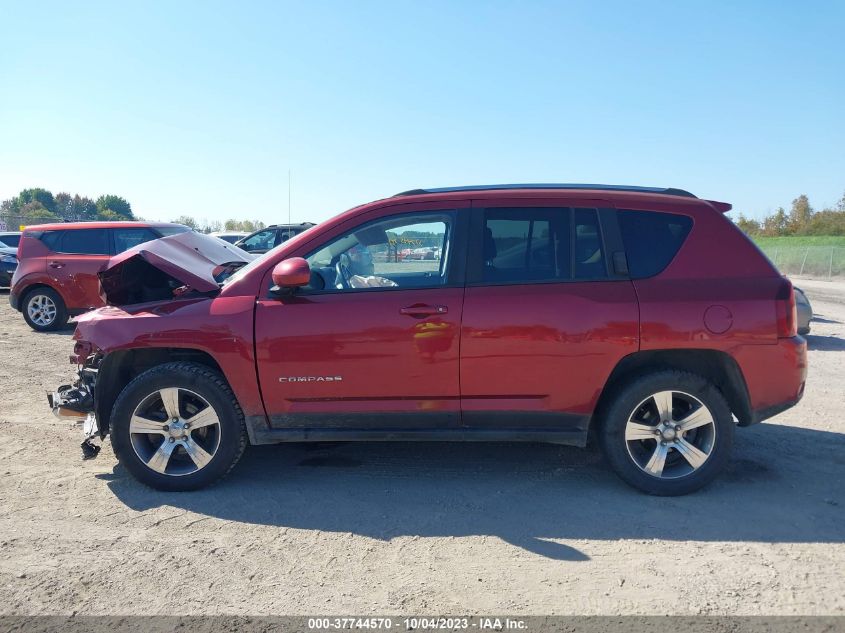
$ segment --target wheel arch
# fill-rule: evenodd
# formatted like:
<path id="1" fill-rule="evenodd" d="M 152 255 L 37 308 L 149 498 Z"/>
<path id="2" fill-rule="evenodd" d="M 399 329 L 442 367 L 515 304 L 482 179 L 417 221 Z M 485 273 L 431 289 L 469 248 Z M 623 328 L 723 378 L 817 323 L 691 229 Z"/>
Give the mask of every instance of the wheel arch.
<path id="1" fill-rule="evenodd" d="M 666 370 L 677 370 L 696 374 L 712 382 L 723 395 L 740 426 L 749 426 L 753 421 L 749 393 L 745 379 L 736 360 L 726 352 L 715 350 L 691 349 L 674 349 L 672 350 L 652 350 L 636 352 L 622 358 L 614 368 L 604 386 L 595 409 L 597 414 L 606 408 L 617 387 L 646 372 Z"/>
<path id="2" fill-rule="evenodd" d="M 64 302 L 64 297 L 59 289 L 43 281 L 37 281 L 28 284 L 22 288 L 19 293 L 17 293 L 20 298 L 18 305 L 18 311 L 23 312 L 26 299 L 28 294 L 34 290 L 41 288 L 49 289 L 57 293 Z"/>
<path id="3" fill-rule="evenodd" d="M 94 397 L 95 408 L 100 434 L 103 438 L 109 431 L 111 412 L 120 393 L 132 379 L 151 368 L 168 363 L 177 361 L 192 362 L 206 366 L 218 372 L 228 382 L 221 367 L 211 354 L 203 350 L 194 348 L 131 348 L 113 351 L 107 354 L 99 365 Z"/>

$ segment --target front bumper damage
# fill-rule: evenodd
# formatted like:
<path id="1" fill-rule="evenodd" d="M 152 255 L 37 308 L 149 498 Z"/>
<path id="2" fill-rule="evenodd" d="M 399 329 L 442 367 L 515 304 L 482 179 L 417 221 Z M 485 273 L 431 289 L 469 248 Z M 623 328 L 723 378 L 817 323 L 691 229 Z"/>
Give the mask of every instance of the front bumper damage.
<path id="1" fill-rule="evenodd" d="M 48 401 L 54 415 L 63 420 L 75 420 L 82 423 L 84 439 L 81 445 L 83 459 L 93 459 L 100 452 L 102 435 L 98 427 L 95 409 L 95 388 L 100 358 L 95 355 L 87 358 L 79 371 L 79 377 L 73 384 L 60 386 L 55 392 L 47 394 Z"/>

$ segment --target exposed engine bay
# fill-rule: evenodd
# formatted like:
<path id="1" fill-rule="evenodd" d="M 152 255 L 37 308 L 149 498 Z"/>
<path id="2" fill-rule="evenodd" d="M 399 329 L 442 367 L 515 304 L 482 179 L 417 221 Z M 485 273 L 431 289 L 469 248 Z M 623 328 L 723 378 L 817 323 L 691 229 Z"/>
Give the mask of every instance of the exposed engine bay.
<path id="1" fill-rule="evenodd" d="M 190 231 L 143 243 L 112 258 L 107 268 L 99 274 L 103 297 L 106 304 L 120 306 L 172 299 L 190 292 L 202 294 L 213 294 L 219 290 L 219 285 L 235 271 L 256 257 L 220 240 Z"/>

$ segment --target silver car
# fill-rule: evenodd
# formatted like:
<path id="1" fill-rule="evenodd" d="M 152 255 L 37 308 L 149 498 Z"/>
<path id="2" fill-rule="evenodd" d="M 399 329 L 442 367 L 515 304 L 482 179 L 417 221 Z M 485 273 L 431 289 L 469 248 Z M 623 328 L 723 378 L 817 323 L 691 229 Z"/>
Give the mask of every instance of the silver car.
<path id="1" fill-rule="evenodd" d="M 810 333 L 810 322 L 813 316 L 812 307 L 806 295 L 801 289 L 794 287 L 794 291 L 796 303 L 797 317 L 797 330 L 799 335 L 804 335 Z"/>

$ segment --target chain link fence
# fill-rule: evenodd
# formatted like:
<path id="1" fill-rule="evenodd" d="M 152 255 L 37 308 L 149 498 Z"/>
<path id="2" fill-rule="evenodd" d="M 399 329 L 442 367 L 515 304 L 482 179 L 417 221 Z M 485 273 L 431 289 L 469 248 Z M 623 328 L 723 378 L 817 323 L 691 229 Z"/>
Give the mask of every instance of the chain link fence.
<path id="1" fill-rule="evenodd" d="M 845 276 L 845 247 L 817 245 L 805 246 L 778 245 L 760 247 L 764 252 L 783 274 L 828 279 Z"/>

